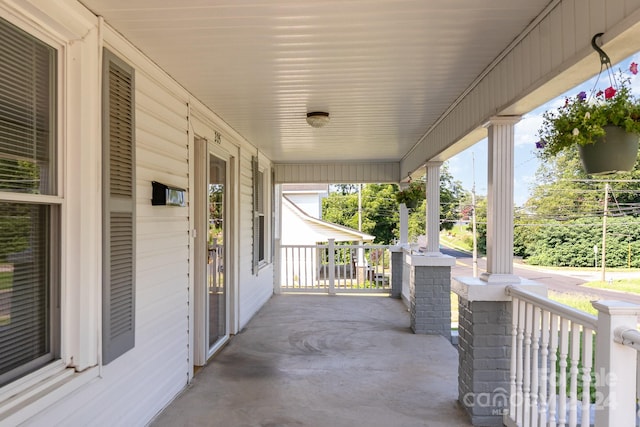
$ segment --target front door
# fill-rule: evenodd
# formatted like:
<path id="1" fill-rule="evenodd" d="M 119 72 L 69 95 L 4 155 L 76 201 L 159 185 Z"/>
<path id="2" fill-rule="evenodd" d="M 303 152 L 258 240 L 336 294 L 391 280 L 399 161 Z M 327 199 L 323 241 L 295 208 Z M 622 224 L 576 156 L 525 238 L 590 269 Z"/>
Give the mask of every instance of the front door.
<path id="1" fill-rule="evenodd" d="M 195 334 L 194 365 L 201 366 L 220 349 L 229 338 L 229 309 L 230 305 L 229 282 L 226 272 L 229 250 L 228 214 L 229 210 L 229 168 L 230 157 L 223 152 L 213 147 L 204 139 L 195 139 L 195 225 L 196 229 L 195 246 L 195 319 L 194 326 Z"/>

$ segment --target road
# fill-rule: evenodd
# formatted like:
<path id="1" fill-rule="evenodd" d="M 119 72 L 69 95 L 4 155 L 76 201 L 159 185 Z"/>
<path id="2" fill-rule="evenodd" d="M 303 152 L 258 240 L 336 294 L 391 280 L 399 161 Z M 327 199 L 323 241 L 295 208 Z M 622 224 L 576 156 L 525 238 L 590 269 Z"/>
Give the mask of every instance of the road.
<path id="1" fill-rule="evenodd" d="M 565 271 L 560 272 L 539 267 L 520 264 L 516 262 L 514 266 L 514 274 L 518 276 L 545 284 L 548 289 L 557 292 L 579 294 L 592 296 L 594 300 L 620 300 L 640 304 L 640 295 L 628 293 L 581 287 L 583 283 L 600 279 L 600 272 L 588 269 Z M 469 277 L 473 275 L 472 264 L 472 257 L 470 253 L 448 248 L 442 247 L 441 252 L 456 258 L 456 264 L 452 269 L 452 277 Z M 607 274 L 607 279 L 629 277 L 629 273 L 620 272 L 611 272 Z M 478 257 L 478 273 L 486 272 L 486 259 Z M 635 277 L 639 277 L 640 273 L 634 273 Z"/>

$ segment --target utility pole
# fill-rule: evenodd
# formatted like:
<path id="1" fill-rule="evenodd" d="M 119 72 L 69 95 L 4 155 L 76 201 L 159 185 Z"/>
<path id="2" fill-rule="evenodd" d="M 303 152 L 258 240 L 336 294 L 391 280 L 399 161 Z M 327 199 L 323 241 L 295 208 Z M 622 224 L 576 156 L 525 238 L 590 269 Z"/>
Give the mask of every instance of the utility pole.
<path id="1" fill-rule="evenodd" d="M 606 221 L 608 213 L 608 204 L 609 184 L 606 182 L 605 187 L 604 203 L 603 216 L 602 234 L 601 267 L 601 281 L 606 281 L 605 275 L 606 267 Z"/>
<path id="2" fill-rule="evenodd" d="M 473 277 L 478 277 L 477 252 L 477 241 L 476 218 L 476 210 L 475 187 L 475 157 L 473 152 L 472 154 L 472 175 L 473 179 L 472 190 L 472 230 L 473 244 L 472 257 Z"/>

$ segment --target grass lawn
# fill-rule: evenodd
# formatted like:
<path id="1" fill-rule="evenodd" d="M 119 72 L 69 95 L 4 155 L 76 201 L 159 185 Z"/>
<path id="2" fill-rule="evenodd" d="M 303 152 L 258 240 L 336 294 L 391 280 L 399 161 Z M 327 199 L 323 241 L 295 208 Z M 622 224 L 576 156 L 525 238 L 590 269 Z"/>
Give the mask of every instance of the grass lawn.
<path id="1" fill-rule="evenodd" d="M 635 279 L 625 279 L 615 280 L 611 282 L 606 282 L 598 281 L 590 282 L 580 285 L 583 287 L 596 288 L 616 291 L 620 291 L 640 294 L 640 277 Z"/>
<path id="2" fill-rule="evenodd" d="M 455 225 L 451 230 L 445 231 L 440 232 L 440 240 L 445 244 L 454 248 L 468 251 L 472 251 L 472 236 L 470 232 L 466 230 L 466 226 Z"/>
<path id="3" fill-rule="evenodd" d="M 549 299 L 596 316 L 597 312 L 591 304 L 591 301 L 598 299 L 593 296 L 578 294 L 568 294 L 549 291 L 548 295 Z M 452 323 L 457 323 L 459 314 L 458 309 L 458 295 L 452 292 L 451 295 L 451 319 Z"/>
<path id="4" fill-rule="evenodd" d="M 0 290 L 4 290 L 9 289 L 12 287 L 13 279 L 13 272 L 0 272 Z"/>
<path id="5" fill-rule="evenodd" d="M 571 294 L 561 293 L 550 291 L 549 290 L 548 295 L 549 299 L 571 307 L 588 313 L 593 315 L 597 315 L 597 310 L 591 305 L 591 301 L 598 299 L 593 296 L 586 295 L 580 294 Z"/>
<path id="6" fill-rule="evenodd" d="M 451 322 L 457 324 L 459 319 L 458 300 L 458 296 L 455 292 L 451 292 Z M 457 329 L 457 326 L 456 328 L 453 329 Z"/>

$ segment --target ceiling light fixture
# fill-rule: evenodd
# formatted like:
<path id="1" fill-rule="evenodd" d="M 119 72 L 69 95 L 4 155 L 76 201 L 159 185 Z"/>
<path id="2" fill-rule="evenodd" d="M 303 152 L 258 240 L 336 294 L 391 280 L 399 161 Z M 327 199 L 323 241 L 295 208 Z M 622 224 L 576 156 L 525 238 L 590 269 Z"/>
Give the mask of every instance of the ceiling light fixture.
<path id="1" fill-rule="evenodd" d="M 324 126 L 329 123 L 329 112 L 308 112 L 307 115 L 306 120 L 309 125 L 315 128 L 319 128 Z"/>

